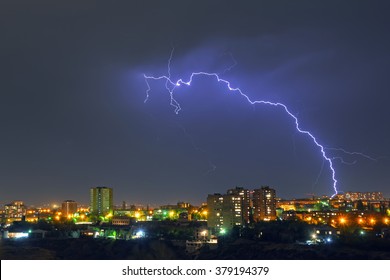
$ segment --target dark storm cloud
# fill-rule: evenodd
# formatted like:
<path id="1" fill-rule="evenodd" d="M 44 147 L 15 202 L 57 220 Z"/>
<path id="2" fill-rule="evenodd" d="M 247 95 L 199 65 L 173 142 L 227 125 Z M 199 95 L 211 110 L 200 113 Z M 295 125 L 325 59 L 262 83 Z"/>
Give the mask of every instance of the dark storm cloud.
<path id="1" fill-rule="evenodd" d="M 224 75 L 252 97 L 284 102 L 299 116 L 303 127 L 313 132 L 325 145 L 364 152 L 381 159 L 373 161 L 358 157 L 355 166 L 336 164 L 341 189 L 358 191 L 381 190 L 388 194 L 389 177 L 388 118 L 389 21 L 386 12 L 386 2 L 326 1 L 315 3 L 311 1 L 255 1 L 245 4 L 234 1 L 119 1 L 114 3 L 28 1 L 1 4 L 0 13 L 0 69 L 1 79 L 0 124 L 2 129 L 0 169 L 1 202 L 19 198 L 31 203 L 68 199 L 88 202 L 88 188 L 97 185 L 114 186 L 116 202 L 162 203 L 183 200 L 199 203 L 210 193 L 224 190 L 235 185 L 254 187 L 264 184 L 275 186 L 281 196 L 301 196 L 308 192 L 331 194 L 329 169 L 325 166 L 317 184 L 316 179 L 322 164 L 319 152 L 308 139 L 297 134 L 286 115 L 270 108 L 249 106 L 241 99 L 229 94 L 211 79 L 196 81 L 191 88 L 183 89 L 176 95 L 183 108 L 181 114 L 175 116 L 163 84 L 154 83 L 150 101 L 144 105 L 146 85 L 141 75 L 145 72 L 156 75 L 166 73 L 166 63 L 173 44 L 175 50 L 172 66 L 172 77 L 184 76 L 195 70 L 222 71 L 231 61 L 224 53 L 231 52 L 238 64 Z"/>

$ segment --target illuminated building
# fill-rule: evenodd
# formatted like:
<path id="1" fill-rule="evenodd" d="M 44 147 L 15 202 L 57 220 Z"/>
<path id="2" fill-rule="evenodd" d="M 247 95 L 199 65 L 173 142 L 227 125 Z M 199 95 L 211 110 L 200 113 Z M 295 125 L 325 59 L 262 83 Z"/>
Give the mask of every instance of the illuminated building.
<path id="1" fill-rule="evenodd" d="M 48 219 L 52 216 L 53 212 L 50 208 L 38 208 L 38 218 L 41 219 Z"/>
<path id="2" fill-rule="evenodd" d="M 282 210 L 286 212 L 289 211 L 296 211 L 297 209 L 296 205 L 295 205 L 294 201 L 287 201 L 284 200 L 277 202 L 277 208 L 279 208 L 284 209 Z"/>
<path id="3" fill-rule="evenodd" d="M 13 202 L 4 206 L 4 216 L 7 222 L 21 221 L 25 218 L 26 212 L 26 207 L 23 202 L 24 201 L 13 201 Z"/>
<path id="4" fill-rule="evenodd" d="M 126 216 L 114 216 L 112 219 L 112 225 L 115 226 L 126 226 L 130 225 L 130 221 L 131 221 L 130 217 Z"/>
<path id="5" fill-rule="evenodd" d="M 209 194 L 207 198 L 207 206 L 208 216 L 207 221 L 208 227 L 213 228 L 219 230 L 224 226 L 223 216 L 222 212 L 224 197 L 222 194 L 214 193 L 216 194 Z"/>
<path id="6" fill-rule="evenodd" d="M 208 195 L 207 200 L 208 209 L 207 211 L 208 215 L 207 220 L 209 228 L 214 228 L 218 232 L 222 230 L 222 229 L 227 230 L 231 229 L 235 226 L 243 226 L 249 222 L 250 210 L 251 210 L 250 203 L 250 191 L 242 188 L 235 188 L 227 191 L 227 194 L 212 194 Z"/>
<path id="7" fill-rule="evenodd" d="M 242 224 L 249 223 L 250 219 L 252 206 L 251 202 L 250 191 L 241 187 L 237 187 L 234 189 L 229 189 L 227 192 L 228 195 L 233 195 L 237 197 L 240 197 L 241 203 L 242 220 Z"/>
<path id="8" fill-rule="evenodd" d="M 218 241 L 215 237 L 214 239 L 202 240 L 190 240 L 192 241 L 187 240 L 186 243 L 186 253 L 190 254 L 194 253 L 199 250 L 203 247 L 206 246 L 211 250 L 217 249 L 218 247 Z"/>
<path id="9" fill-rule="evenodd" d="M 285 200 L 281 200 L 276 202 L 276 207 L 278 208 L 282 208 L 284 212 L 285 211 L 312 211 L 316 210 L 316 205 L 321 201 L 317 199 L 308 198 L 310 199 L 299 199 Z"/>
<path id="10" fill-rule="evenodd" d="M 0 209 L 0 220 L 2 223 L 5 219 L 5 210 L 4 209 Z"/>
<path id="11" fill-rule="evenodd" d="M 228 194 L 223 197 L 222 213 L 224 224 L 224 229 L 230 229 L 234 227 L 235 226 L 240 226 L 244 225 L 243 206 L 243 199 L 240 195 Z"/>
<path id="12" fill-rule="evenodd" d="M 47 219 L 53 215 L 52 210 L 48 208 L 27 208 L 25 212 L 25 221 L 28 222 L 34 223 L 40 221 L 38 220 Z"/>
<path id="13" fill-rule="evenodd" d="M 191 204 L 187 202 L 178 202 L 177 205 L 178 208 L 187 209 L 191 207 Z"/>
<path id="14" fill-rule="evenodd" d="M 68 217 L 70 215 L 74 215 L 77 211 L 77 203 L 75 201 L 71 200 L 64 200 L 66 201 L 62 202 L 62 212 L 64 216 Z"/>
<path id="15" fill-rule="evenodd" d="M 336 199 L 354 201 L 358 200 L 377 201 L 383 201 L 384 199 L 383 194 L 380 192 L 345 192 L 347 193 L 339 194 L 335 197 Z"/>
<path id="16" fill-rule="evenodd" d="M 147 210 L 140 207 L 138 208 L 132 206 L 130 209 L 115 209 L 113 212 L 114 217 L 113 219 L 117 217 L 126 217 L 135 219 L 137 221 L 144 221 L 153 219 L 151 217 L 151 216 L 153 212 L 152 210 Z"/>
<path id="17" fill-rule="evenodd" d="M 104 187 L 96 187 L 90 189 L 90 203 L 91 213 L 95 214 L 96 215 L 106 215 L 112 212 L 113 208 L 113 190 L 112 188 Z"/>
<path id="18" fill-rule="evenodd" d="M 165 205 L 160 206 L 159 208 L 155 209 L 151 212 L 151 210 L 147 210 L 147 215 L 150 215 L 150 213 L 153 213 L 153 219 L 158 220 L 163 220 L 167 219 L 174 220 L 178 220 L 182 222 L 190 220 L 190 214 L 188 213 L 195 211 L 195 207 L 191 206 L 189 203 L 183 202 L 179 202 L 175 205 L 171 204 Z"/>
<path id="19" fill-rule="evenodd" d="M 39 210 L 34 208 L 30 208 L 26 210 L 26 214 L 25 219 L 27 222 L 31 222 L 33 223 L 38 221 L 39 219 Z"/>
<path id="20" fill-rule="evenodd" d="M 253 200 L 254 220 L 257 221 L 268 221 L 276 219 L 276 194 L 275 190 L 266 186 L 259 189 L 255 189 L 253 193 Z"/>

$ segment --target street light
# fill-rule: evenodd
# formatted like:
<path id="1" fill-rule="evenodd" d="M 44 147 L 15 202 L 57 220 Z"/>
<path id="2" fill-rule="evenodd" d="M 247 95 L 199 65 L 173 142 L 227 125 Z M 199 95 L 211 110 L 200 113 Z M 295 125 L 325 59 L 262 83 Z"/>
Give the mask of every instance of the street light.
<path id="1" fill-rule="evenodd" d="M 208 230 L 204 230 L 201 232 L 201 236 L 202 234 L 204 241 L 206 239 L 207 231 Z"/>

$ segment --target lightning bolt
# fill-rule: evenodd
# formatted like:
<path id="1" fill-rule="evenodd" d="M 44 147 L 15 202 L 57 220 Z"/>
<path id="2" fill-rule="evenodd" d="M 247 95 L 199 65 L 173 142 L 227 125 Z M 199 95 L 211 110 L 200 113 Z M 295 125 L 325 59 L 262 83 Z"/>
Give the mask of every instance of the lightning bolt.
<path id="1" fill-rule="evenodd" d="M 348 155 L 357 155 L 363 157 L 372 161 L 378 161 L 378 159 L 376 158 L 374 158 L 370 156 L 360 152 L 350 152 L 344 149 L 340 148 L 333 148 L 327 147 L 324 149 L 329 150 L 339 151 L 341 152 Z"/>
<path id="2" fill-rule="evenodd" d="M 297 131 L 302 134 L 310 138 L 315 145 L 319 150 L 323 158 L 323 161 L 326 162 L 331 172 L 332 186 L 334 193 L 332 197 L 338 193 L 337 185 L 338 181 L 336 178 L 336 171 L 334 167 L 334 160 L 340 160 L 340 157 L 330 157 L 326 152 L 326 150 L 336 150 L 352 155 L 359 155 L 374 160 L 376 160 L 361 153 L 355 152 L 349 152 L 343 149 L 326 147 L 320 143 L 314 135 L 309 131 L 302 128 L 296 115 L 294 115 L 286 105 L 280 102 L 275 102 L 264 100 L 253 100 L 238 87 L 233 87 L 229 81 L 220 77 L 220 74 L 200 71 L 201 72 L 193 72 L 186 80 L 183 78 L 176 80 L 171 79 L 171 63 L 174 49 L 172 49 L 168 62 L 168 75 L 157 76 L 143 75 L 147 86 L 145 103 L 149 98 L 149 94 L 151 90 L 149 80 L 153 80 L 157 81 L 160 80 L 165 81 L 165 86 L 170 96 L 170 104 L 174 109 L 175 114 L 177 114 L 181 111 L 181 107 L 177 100 L 174 98 L 174 94 L 177 89 L 183 86 L 190 86 L 196 77 L 207 77 L 215 79 L 217 83 L 223 84 L 226 88 L 229 91 L 237 94 L 246 100 L 249 104 L 254 105 L 260 104 L 261 105 L 272 106 L 281 110 L 289 116 L 293 122 Z M 235 59 L 233 64 L 236 64 Z"/>
<path id="3" fill-rule="evenodd" d="M 333 157 L 332 160 L 340 160 L 340 162 L 346 165 L 355 165 L 357 162 L 357 160 L 355 160 L 351 162 L 346 161 L 341 157 Z"/>
<path id="4" fill-rule="evenodd" d="M 231 58 L 232 62 L 232 64 L 230 66 L 225 69 L 224 70 L 222 73 L 222 75 L 231 70 L 238 64 L 233 55 L 231 52 L 226 52 L 222 54 L 222 56 L 226 56 L 227 55 Z"/>

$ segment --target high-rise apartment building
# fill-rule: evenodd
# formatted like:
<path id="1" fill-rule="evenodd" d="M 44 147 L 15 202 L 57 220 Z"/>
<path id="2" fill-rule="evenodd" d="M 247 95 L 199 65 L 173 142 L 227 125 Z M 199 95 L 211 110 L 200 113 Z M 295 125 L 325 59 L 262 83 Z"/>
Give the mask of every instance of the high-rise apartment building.
<path id="1" fill-rule="evenodd" d="M 250 200 L 250 191 L 246 189 L 240 188 L 233 189 L 229 189 L 226 194 L 212 194 L 208 195 L 207 199 L 208 215 L 208 227 L 215 229 L 217 232 L 223 229 L 225 230 L 229 230 L 236 226 L 243 226 L 249 222 L 249 218 L 251 209 Z"/>
<path id="2" fill-rule="evenodd" d="M 91 213 L 92 213 L 96 215 L 106 215 L 113 212 L 113 190 L 112 188 L 104 187 L 95 187 L 90 189 L 90 203 Z"/>
<path id="3" fill-rule="evenodd" d="M 208 227 L 215 229 L 218 231 L 219 230 L 223 227 L 223 215 L 222 211 L 223 203 L 224 198 L 222 194 L 216 194 L 218 193 L 214 194 L 209 194 L 207 198 L 207 209 L 208 214 L 207 219 Z"/>
<path id="4" fill-rule="evenodd" d="M 77 212 L 77 203 L 75 201 L 71 200 L 64 200 L 66 201 L 62 202 L 62 213 L 64 217 L 69 217 L 67 216 L 72 215 Z"/>
<path id="5" fill-rule="evenodd" d="M 269 186 L 264 186 L 259 189 L 255 189 L 253 193 L 253 203 L 254 221 L 258 222 L 259 221 L 268 221 L 276 219 L 276 194 L 275 190 L 268 187 Z"/>
<path id="6" fill-rule="evenodd" d="M 243 200 L 239 195 L 229 194 L 227 194 L 223 196 L 222 214 L 224 223 L 223 228 L 228 230 L 236 226 L 243 226 Z"/>
<path id="7" fill-rule="evenodd" d="M 241 209 L 242 217 L 242 222 L 241 220 L 242 225 L 244 225 L 250 222 L 250 219 L 252 210 L 251 195 L 251 191 L 247 189 L 245 189 L 241 187 L 237 187 L 233 189 L 229 189 L 227 192 L 228 195 L 232 195 L 240 198 Z"/>

